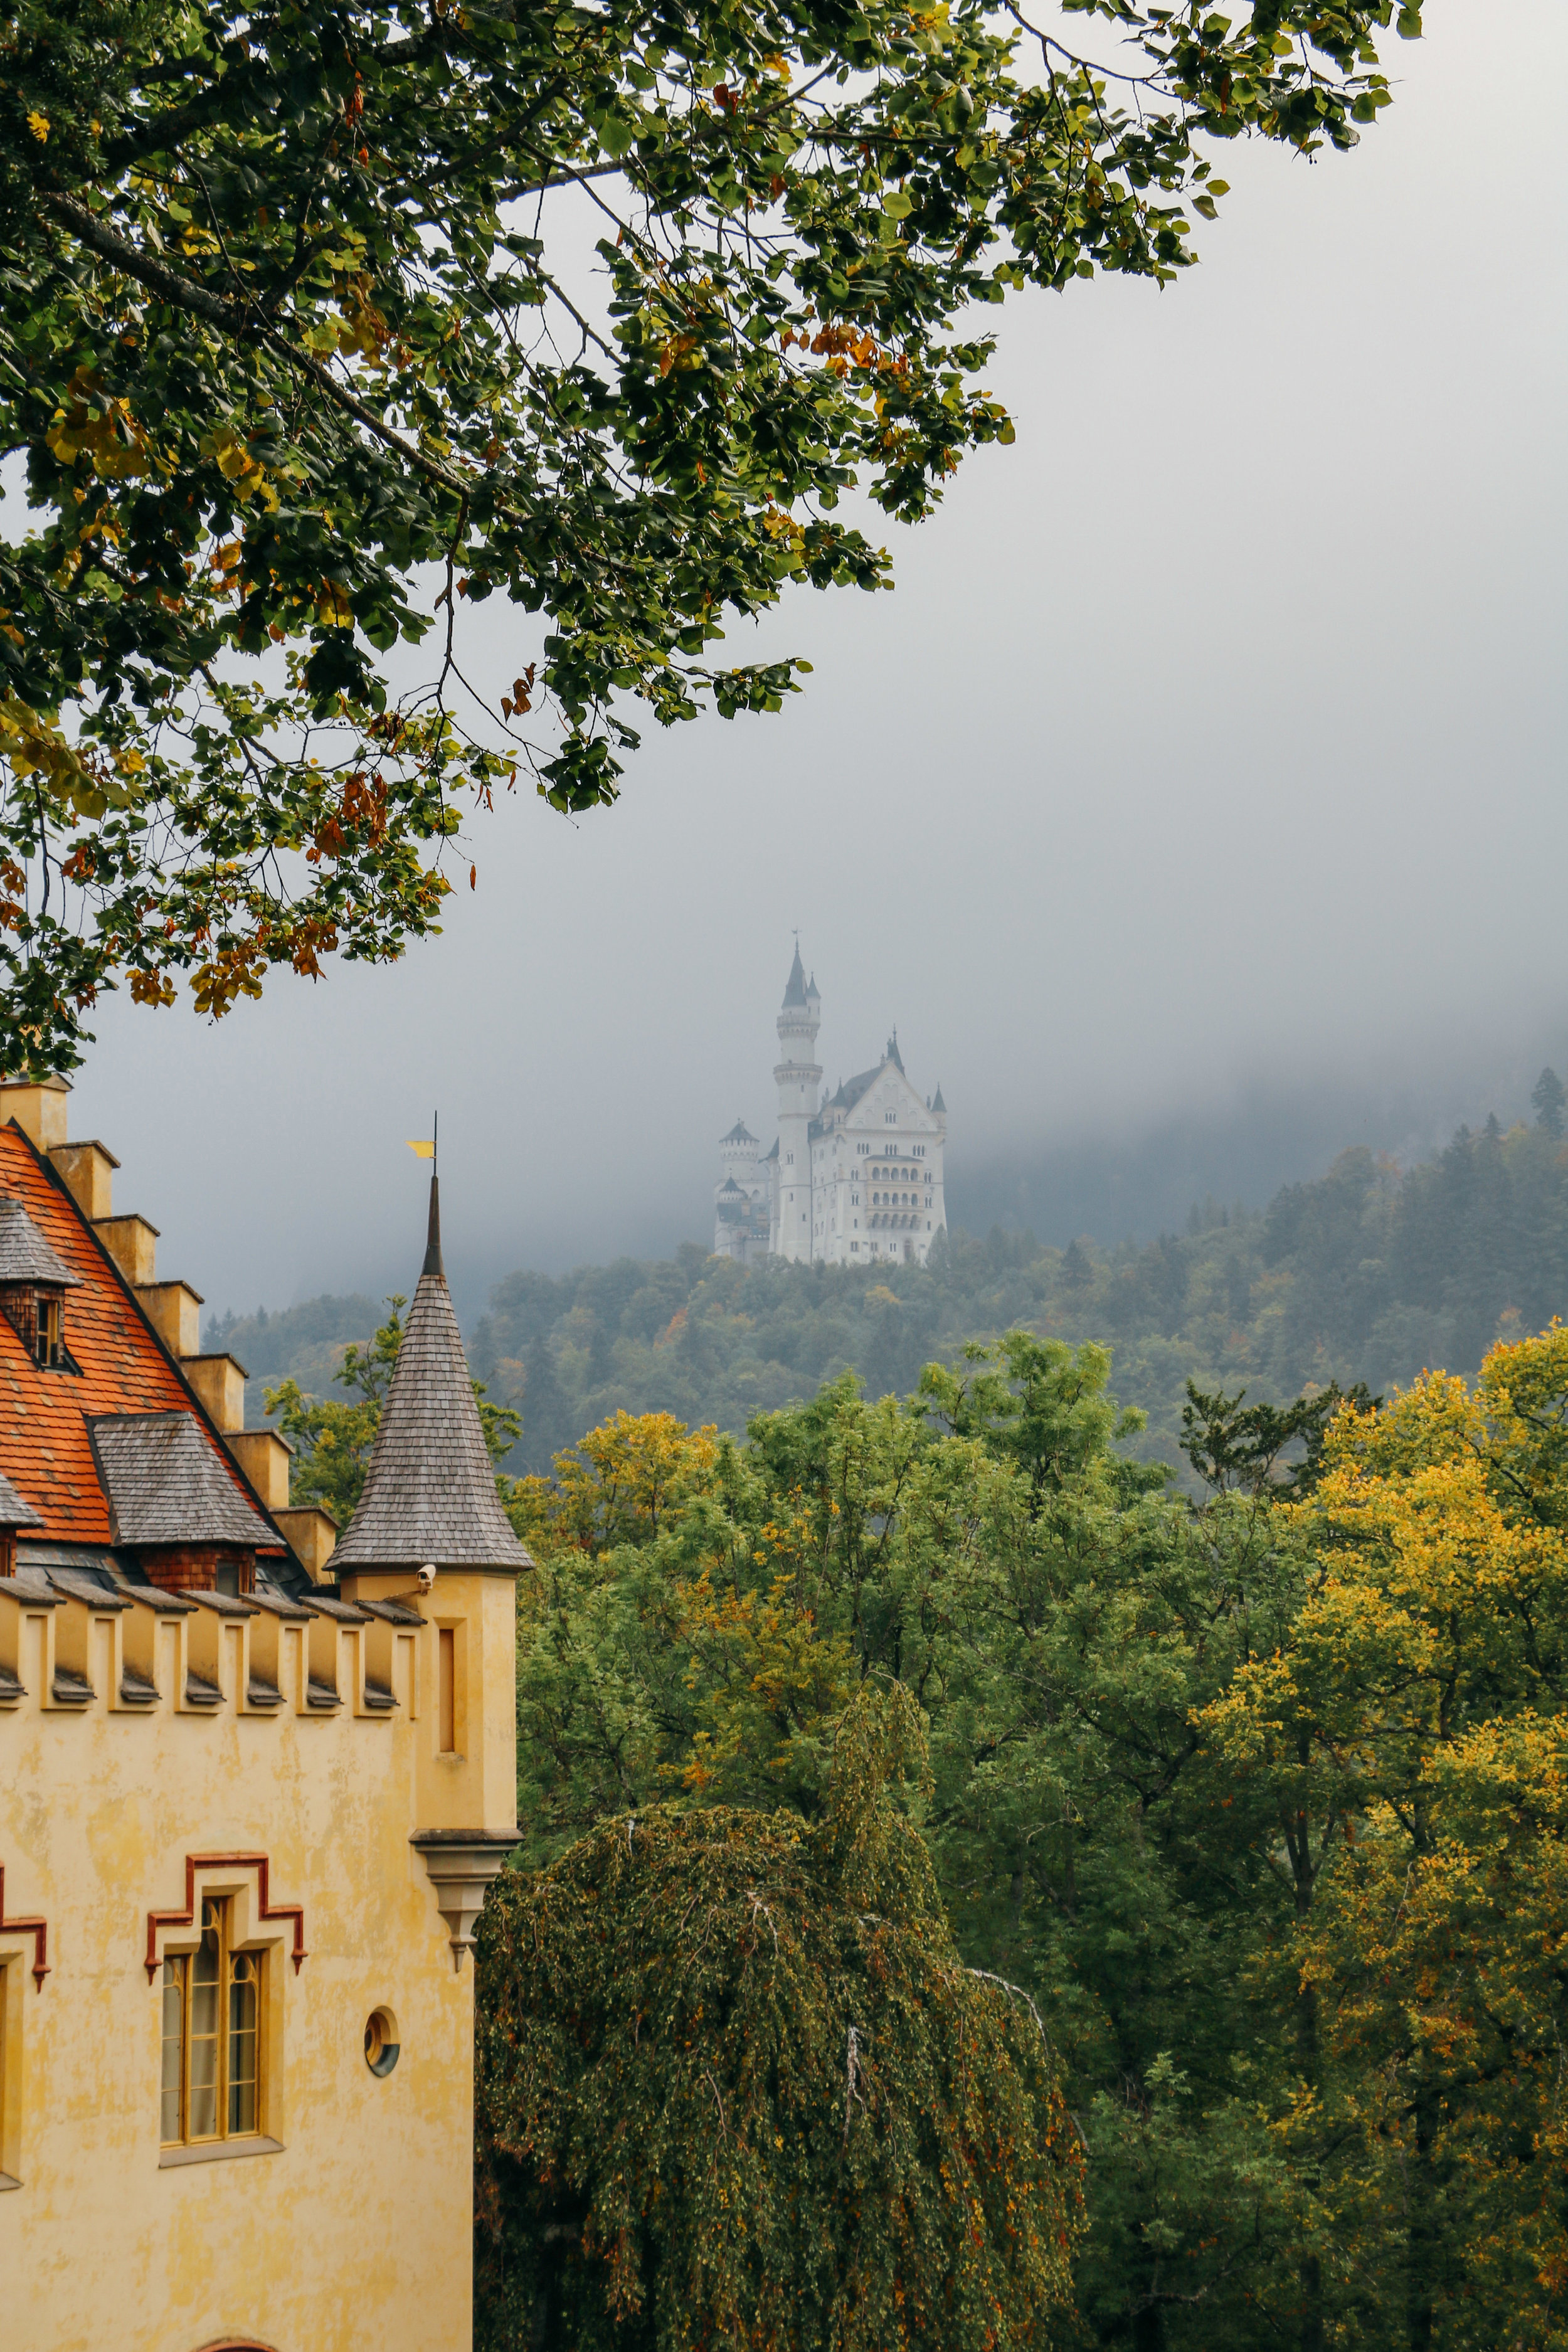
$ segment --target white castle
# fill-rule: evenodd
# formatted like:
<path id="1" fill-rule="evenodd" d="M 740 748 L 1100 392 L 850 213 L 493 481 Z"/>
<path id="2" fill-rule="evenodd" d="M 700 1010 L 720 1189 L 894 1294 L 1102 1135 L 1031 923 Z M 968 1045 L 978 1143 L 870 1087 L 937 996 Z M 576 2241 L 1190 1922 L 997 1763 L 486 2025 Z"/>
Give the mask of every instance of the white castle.
<path id="1" fill-rule="evenodd" d="M 845 1082 L 819 1111 L 822 1069 L 815 1058 L 821 1005 L 814 977 L 807 982 L 797 947 L 777 1024 L 781 1056 L 773 1074 L 778 1088 L 778 1138 L 766 1156 L 741 1119 L 721 1141 L 721 1178 L 715 1188 L 715 1254 L 752 1264 L 770 1255 L 790 1261 L 860 1265 L 875 1262 L 924 1263 L 935 1236 L 944 1229 L 943 1161 L 946 1114 L 940 1087 L 924 1100 L 906 1076 L 894 1031 L 880 1064 Z"/>

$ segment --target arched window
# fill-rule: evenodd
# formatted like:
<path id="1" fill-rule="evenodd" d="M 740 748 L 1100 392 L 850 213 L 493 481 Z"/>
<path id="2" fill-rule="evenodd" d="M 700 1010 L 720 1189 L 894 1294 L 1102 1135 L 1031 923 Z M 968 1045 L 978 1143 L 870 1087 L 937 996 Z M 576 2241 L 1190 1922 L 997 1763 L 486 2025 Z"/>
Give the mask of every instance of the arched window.
<path id="1" fill-rule="evenodd" d="M 202 1937 L 195 1952 L 166 1956 L 163 1964 L 162 2141 L 165 2147 L 255 2136 L 258 2131 L 261 1954 L 232 1948 L 229 1940 L 230 1908 L 226 1899 L 205 1898 L 201 1909 Z"/>

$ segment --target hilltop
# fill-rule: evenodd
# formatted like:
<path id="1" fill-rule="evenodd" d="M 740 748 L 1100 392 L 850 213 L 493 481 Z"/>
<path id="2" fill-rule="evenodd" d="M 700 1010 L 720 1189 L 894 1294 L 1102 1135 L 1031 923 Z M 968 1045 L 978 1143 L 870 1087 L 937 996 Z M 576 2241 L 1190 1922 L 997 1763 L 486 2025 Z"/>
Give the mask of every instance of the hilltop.
<path id="1" fill-rule="evenodd" d="M 1087 1236 L 1060 1250 L 1023 1233 L 945 1236 L 926 1267 L 736 1266 L 689 1244 L 663 1261 L 623 1259 L 555 1277 L 519 1271 L 495 1286 L 489 1310 L 469 1335 L 472 1367 L 498 1401 L 521 1406 L 525 1432 L 510 1466 L 536 1469 L 616 1409 L 666 1412 L 740 1433 L 752 1414 L 803 1397 L 849 1367 L 874 1394 L 911 1390 L 922 1365 L 1016 1325 L 1068 1339 L 1102 1339 L 1114 1348 L 1114 1390 L 1150 1416 L 1140 1453 L 1173 1463 L 1185 1380 L 1278 1402 L 1332 1378 L 1386 1392 L 1430 1365 L 1472 1373 L 1492 1339 L 1537 1329 L 1568 1308 L 1568 1149 L 1552 1100 L 1536 1125 L 1460 1130 L 1438 1158 L 1405 1171 L 1363 1146 L 1345 1150 L 1323 1178 L 1281 1188 L 1263 1213 L 1206 1202 L 1193 1207 L 1184 1232 L 1106 1250 Z M 278 1315 L 210 1322 L 206 1344 L 230 1347 L 251 1370 L 251 1418 L 260 1418 L 262 1387 L 291 1373 L 307 1390 L 326 1393 L 344 1344 L 367 1340 L 380 1315 L 374 1300 L 324 1297 Z"/>

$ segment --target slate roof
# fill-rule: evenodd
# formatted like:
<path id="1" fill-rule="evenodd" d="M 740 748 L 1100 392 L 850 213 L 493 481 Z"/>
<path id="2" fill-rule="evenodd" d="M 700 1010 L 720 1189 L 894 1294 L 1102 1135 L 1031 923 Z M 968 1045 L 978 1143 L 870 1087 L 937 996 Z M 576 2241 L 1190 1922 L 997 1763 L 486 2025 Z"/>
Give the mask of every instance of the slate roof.
<path id="1" fill-rule="evenodd" d="M 440 1258 L 436 1189 L 433 1182 L 430 1240 L 386 1396 L 360 1504 L 332 1555 L 333 1574 L 368 1568 L 490 1567 L 519 1570 L 532 1565 L 499 1502 L 469 1374 Z"/>
<path id="2" fill-rule="evenodd" d="M 14 1528 L 24 1527 L 39 1528 L 44 1524 L 43 1518 L 4 1475 L 0 1474 L 0 1528 Z"/>
<path id="3" fill-rule="evenodd" d="M 746 1128 L 742 1120 L 738 1118 L 734 1126 L 721 1139 L 721 1143 L 755 1143 L 757 1139 Z"/>
<path id="4" fill-rule="evenodd" d="M 939 1081 L 931 1107 L 933 1112 L 946 1116 L 946 1108 Z"/>
<path id="5" fill-rule="evenodd" d="M 896 1028 L 888 1041 L 885 1059 L 892 1061 L 902 1074 L 904 1068 L 898 1045 Z"/>
<path id="6" fill-rule="evenodd" d="M 832 1108 L 843 1107 L 847 1111 L 854 1107 L 879 1076 L 884 1064 L 880 1064 L 870 1069 L 857 1075 L 842 1084 L 834 1098 Z"/>
<path id="7" fill-rule="evenodd" d="M 799 953 L 797 943 L 783 1002 L 785 1007 L 797 1004 L 805 1005 L 806 1002 L 805 976 Z"/>
<path id="8" fill-rule="evenodd" d="M 18 1197 L 0 1192 L 0 1284 L 37 1282 L 54 1286 L 80 1286 L 81 1277 L 71 1271 L 41 1234 Z"/>
<path id="9" fill-rule="evenodd" d="M 127 1546 L 226 1543 L 253 1548 L 274 1541 L 264 1521 L 229 1477 L 206 1433 L 191 1412 L 175 1411 L 152 1413 L 111 1413 L 90 1416 L 87 1425 L 111 1508 L 115 1541 Z"/>
<path id="10" fill-rule="evenodd" d="M 86 1420 L 100 1414 L 192 1413 L 191 1394 L 71 1198 L 14 1121 L 0 1125 L 0 1192 L 19 1199 L 32 1225 L 75 1281 L 64 1310 L 64 1337 L 79 1374 L 41 1368 L 7 1318 L 0 1316 L 0 1461 L 10 1482 L 41 1517 L 44 1542 L 100 1547 L 112 1542 L 109 1506 L 89 1442 Z M 248 1508 L 250 1493 L 227 1450 L 202 1428 L 211 1458 Z M 268 1531 L 262 1539 L 275 1551 L 279 1540 Z"/>

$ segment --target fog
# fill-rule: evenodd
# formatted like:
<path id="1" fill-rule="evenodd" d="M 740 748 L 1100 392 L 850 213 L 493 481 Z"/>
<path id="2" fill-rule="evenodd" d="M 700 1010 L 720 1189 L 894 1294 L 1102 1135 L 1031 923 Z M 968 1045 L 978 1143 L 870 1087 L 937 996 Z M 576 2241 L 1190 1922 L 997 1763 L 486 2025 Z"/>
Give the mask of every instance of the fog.
<path id="1" fill-rule="evenodd" d="M 1165 292 L 1110 280 L 1008 300 L 989 385 L 1016 415 L 1018 443 L 966 460 L 932 523 L 877 526 L 896 558 L 895 594 L 795 593 L 762 629 L 731 627 L 728 654 L 799 652 L 816 671 L 781 717 L 647 730 L 617 807 L 571 824 L 521 796 L 470 825 L 444 933 L 391 969 L 337 968 L 317 986 L 285 975 L 219 1024 L 108 1003 L 71 1108 L 73 1134 L 101 1136 L 123 1161 L 117 1199 L 163 1228 L 161 1270 L 192 1280 L 215 1307 L 282 1305 L 321 1289 L 408 1287 L 420 1252 L 422 1167 L 405 1148 L 439 1109 L 449 1258 L 467 1307 L 508 1268 L 661 1251 L 710 1234 L 717 1139 L 738 1114 L 769 1138 L 775 1018 L 796 930 L 824 998 L 820 1053 L 829 1083 L 875 1060 L 894 1024 L 914 1083 L 945 1092 L 953 1214 L 986 1200 L 985 1171 L 1201 1129 L 1241 1138 L 1259 1120 L 1291 1137 L 1315 1100 L 1394 1146 L 1527 1082 L 1532 1056 L 1568 1062 L 1563 726 L 1564 198 L 1556 108 L 1568 58 L 1561 8 L 1454 0 L 1420 46 L 1388 42 L 1398 101 L 1350 158 L 1239 151 L 1222 163 L 1234 191 L 1199 240 L 1203 264 Z M 470 659 L 504 679 L 538 654 L 538 624 L 494 603 L 475 617 Z M 1268 1177 L 1243 1151 L 1221 1197 Z"/>

